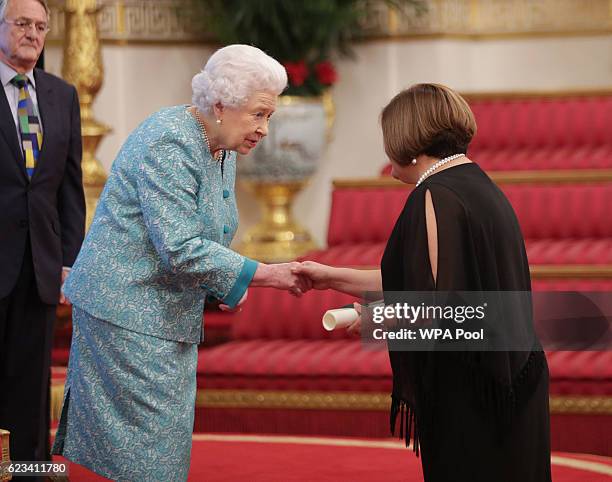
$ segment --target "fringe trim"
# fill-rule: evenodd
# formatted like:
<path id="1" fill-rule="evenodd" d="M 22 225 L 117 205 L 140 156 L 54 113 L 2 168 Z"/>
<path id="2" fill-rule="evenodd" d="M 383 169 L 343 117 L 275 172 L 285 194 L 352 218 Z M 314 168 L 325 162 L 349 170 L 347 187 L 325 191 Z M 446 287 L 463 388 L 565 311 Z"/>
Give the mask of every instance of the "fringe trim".
<path id="1" fill-rule="evenodd" d="M 484 375 L 474 362 L 468 360 L 467 381 L 472 386 L 478 402 L 482 409 L 493 414 L 498 425 L 500 438 L 506 433 L 512 424 L 515 417 L 521 410 L 537 386 L 545 363 L 545 354 L 541 351 L 531 351 L 526 362 L 519 373 L 515 378 L 511 385 L 505 385 L 490 376 Z"/>
<path id="2" fill-rule="evenodd" d="M 514 382 L 513 387 L 515 403 L 515 410 L 520 411 L 524 405 L 532 395 L 540 381 L 542 372 L 546 363 L 546 357 L 544 352 L 540 350 L 531 352 L 525 365 Z"/>
<path id="3" fill-rule="evenodd" d="M 395 431 L 398 413 L 399 413 L 400 417 L 399 438 L 405 440 L 406 447 L 408 448 L 412 439 L 413 444 L 413 450 L 418 458 L 420 454 L 419 432 L 418 429 L 417 417 L 414 408 L 407 402 L 392 395 L 392 399 L 390 415 L 390 428 L 391 434 L 395 436 Z"/>
<path id="4" fill-rule="evenodd" d="M 494 415 L 500 441 L 508 431 L 515 417 L 521 410 L 534 391 L 539 382 L 546 358 L 543 351 L 531 351 L 525 364 L 511 386 L 503 385 L 492 377 L 484 375 L 472 361 L 468 365 L 466 375 L 481 407 Z M 407 448 L 413 441 L 413 450 L 418 458 L 420 451 L 420 440 L 423 435 L 423 424 L 419 423 L 419 419 L 413 406 L 404 400 L 392 394 L 392 399 L 390 415 L 390 434 L 395 435 L 396 424 L 398 415 L 400 415 L 399 439 L 404 439 Z M 429 410 L 427 423 L 430 427 L 434 423 L 433 410 Z M 429 400 L 424 406 L 429 406 L 433 400 Z M 428 394 L 421 393 L 422 398 Z"/>

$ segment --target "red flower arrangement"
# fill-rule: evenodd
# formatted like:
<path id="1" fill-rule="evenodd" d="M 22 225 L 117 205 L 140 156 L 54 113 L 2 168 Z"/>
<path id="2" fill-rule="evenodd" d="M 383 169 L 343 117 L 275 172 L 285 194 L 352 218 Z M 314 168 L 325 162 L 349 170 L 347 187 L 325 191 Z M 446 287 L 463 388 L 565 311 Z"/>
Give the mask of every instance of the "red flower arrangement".
<path id="1" fill-rule="evenodd" d="M 337 82 L 338 76 L 336 71 L 333 65 L 330 61 L 324 61 L 315 65 L 315 70 L 318 81 L 322 84 L 328 86 L 332 85 Z"/>
<path id="2" fill-rule="evenodd" d="M 286 94 L 293 95 L 320 95 L 324 89 L 336 83 L 338 79 L 337 71 L 331 62 L 327 60 L 309 65 L 303 60 L 295 62 L 285 61 L 283 64 L 287 72 L 289 84 Z"/>
<path id="3" fill-rule="evenodd" d="M 309 74 L 308 69 L 304 61 L 300 61 L 298 62 L 285 62 L 284 66 L 287 72 L 289 83 L 297 87 L 302 86 L 308 75 Z"/>

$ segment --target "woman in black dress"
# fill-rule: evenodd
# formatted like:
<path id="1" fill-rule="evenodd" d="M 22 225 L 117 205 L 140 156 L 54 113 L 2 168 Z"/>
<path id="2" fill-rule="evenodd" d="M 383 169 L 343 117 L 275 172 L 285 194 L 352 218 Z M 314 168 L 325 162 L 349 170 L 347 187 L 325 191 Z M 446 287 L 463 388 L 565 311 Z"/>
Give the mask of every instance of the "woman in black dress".
<path id="1" fill-rule="evenodd" d="M 309 276 L 317 289 L 334 289 L 359 296 L 369 291 L 531 291 L 528 263 L 521 231 L 513 210 L 505 196 L 483 171 L 464 155 L 476 130 L 473 114 L 463 98 L 447 87 L 435 84 L 417 84 L 398 94 L 383 110 L 381 118 L 385 149 L 393 167 L 392 175 L 403 182 L 417 185 L 408 198 L 388 241 L 379 270 L 366 271 L 332 267 L 305 261 L 296 271 Z M 537 343 L 528 351 L 440 352 L 390 351 L 393 380 L 391 424 L 393 430 L 399 414 L 407 443 L 412 439 L 414 449 L 421 456 L 425 482 L 545 482 L 551 480 L 548 392 L 548 368 L 544 354 Z M 361 328 L 359 320 L 348 329 L 355 332 Z"/>

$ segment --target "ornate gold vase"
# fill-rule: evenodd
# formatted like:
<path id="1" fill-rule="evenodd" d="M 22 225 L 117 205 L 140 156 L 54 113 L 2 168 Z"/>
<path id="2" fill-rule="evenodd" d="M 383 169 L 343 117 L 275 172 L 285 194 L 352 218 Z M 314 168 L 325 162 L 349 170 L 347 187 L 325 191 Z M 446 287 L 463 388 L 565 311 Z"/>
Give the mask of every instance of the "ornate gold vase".
<path id="1" fill-rule="evenodd" d="M 310 233 L 293 218 L 292 205 L 294 198 L 303 188 L 316 170 L 317 164 L 329 139 L 334 117 L 332 95 L 328 92 L 320 97 L 281 96 L 266 138 L 249 154 L 238 161 L 238 173 L 242 184 L 256 196 L 262 206 L 262 217 L 259 223 L 247 231 L 238 250 L 246 256 L 265 262 L 282 262 L 292 260 L 316 248 Z"/>
<path id="2" fill-rule="evenodd" d="M 65 34 L 62 73 L 63 78 L 77 88 L 80 103 L 83 147 L 82 169 L 87 211 L 86 226 L 90 227 L 98 200 L 107 178 L 104 168 L 95 157 L 95 153 L 101 140 L 111 129 L 94 119 L 92 109 L 93 102 L 102 85 L 103 77 L 103 68 L 98 31 L 97 16 L 99 9 L 96 0 L 67 0 L 64 7 L 65 17 Z"/>

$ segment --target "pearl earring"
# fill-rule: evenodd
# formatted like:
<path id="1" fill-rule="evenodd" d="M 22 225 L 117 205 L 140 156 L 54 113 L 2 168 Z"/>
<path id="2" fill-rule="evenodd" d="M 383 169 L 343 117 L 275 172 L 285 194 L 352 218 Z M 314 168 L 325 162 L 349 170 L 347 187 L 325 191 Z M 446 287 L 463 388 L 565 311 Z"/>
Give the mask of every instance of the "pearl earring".
<path id="1" fill-rule="evenodd" d="M 222 122 L 221 119 L 216 119 L 216 123 L 219 124 L 223 123 Z"/>
<path id="2" fill-rule="evenodd" d="M 417 162 L 416 158 L 413 158 L 411 162 L 412 165 L 416 165 L 417 163 Z"/>

